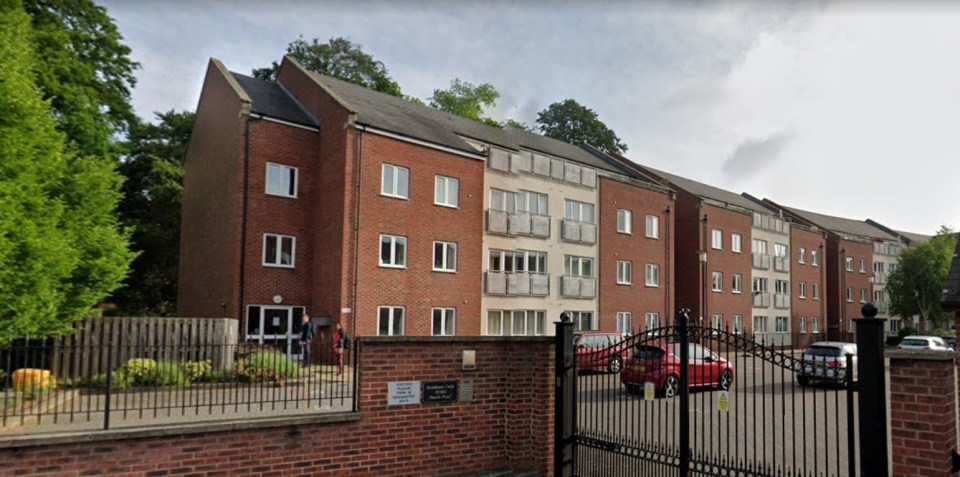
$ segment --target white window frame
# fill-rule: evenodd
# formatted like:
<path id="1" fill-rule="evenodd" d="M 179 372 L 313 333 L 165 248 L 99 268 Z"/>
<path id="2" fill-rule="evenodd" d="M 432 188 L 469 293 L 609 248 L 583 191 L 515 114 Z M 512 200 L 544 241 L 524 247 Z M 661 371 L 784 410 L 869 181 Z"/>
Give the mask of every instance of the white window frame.
<path id="1" fill-rule="evenodd" d="M 806 282 L 799 282 L 798 285 L 798 298 L 802 299 L 806 299 Z"/>
<path id="2" fill-rule="evenodd" d="M 865 288 L 861 288 L 860 295 L 860 302 L 863 303 L 867 303 L 867 295 L 866 290 Z"/>
<path id="3" fill-rule="evenodd" d="M 790 321 L 789 317 L 785 316 L 775 316 L 775 333 L 790 333 Z"/>
<path id="4" fill-rule="evenodd" d="M 798 250 L 798 263 L 801 264 L 805 264 L 806 262 L 806 249 L 803 247 L 799 247 Z"/>
<path id="5" fill-rule="evenodd" d="M 811 283 L 811 295 L 813 300 L 819 300 L 820 298 L 820 293 L 819 284 L 817 283 Z"/>
<path id="6" fill-rule="evenodd" d="M 377 336 L 403 336 L 405 333 L 405 324 L 407 315 L 405 307 L 401 306 L 387 305 L 378 306 Z M 384 335 L 380 333 L 381 327 L 381 311 L 385 309 L 389 310 L 388 318 L 388 333 Z M 400 319 L 399 330 L 394 330 L 395 320 L 395 313 L 399 310 L 401 314 Z"/>
<path id="7" fill-rule="evenodd" d="M 859 261 L 859 271 L 861 274 L 865 274 L 867 269 L 866 266 L 866 259 L 864 258 L 860 258 Z"/>
<path id="8" fill-rule="evenodd" d="M 517 206 L 519 198 L 518 193 L 501 189 L 491 188 L 489 193 L 490 201 L 489 209 L 497 211 L 504 212 L 510 214 L 515 214 L 518 208 Z"/>
<path id="9" fill-rule="evenodd" d="M 617 312 L 616 317 L 617 332 L 624 334 L 632 334 L 632 312 Z"/>
<path id="10" fill-rule="evenodd" d="M 811 262 L 812 266 L 817 267 L 818 267 L 820 262 L 819 257 L 820 257 L 819 252 L 818 250 L 811 250 Z"/>
<path id="11" fill-rule="evenodd" d="M 660 239 L 660 217 L 655 215 L 646 215 L 645 224 L 646 229 L 645 232 L 645 237 L 653 239 Z"/>
<path id="12" fill-rule="evenodd" d="M 296 236 L 271 233 L 264 233 L 262 241 L 262 266 L 274 268 L 295 268 L 296 262 Z M 285 264 L 281 263 L 283 246 L 283 241 L 288 239 L 291 241 L 291 245 L 290 264 Z M 269 238 L 273 238 L 277 241 L 274 258 L 275 262 L 268 262 L 267 258 L 267 242 Z"/>
<path id="13" fill-rule="evenodd" d="M 632 211 L 625 209 L 617 209 L 617 232 L 623 234 L 632 235 Z"/>
<path id="14" fill-rule="evenodd" d="M 717 330 L 723 330 L 723 314 L 712 314 L 710 325 L 712 329 Z"/>
<path id="15" fill-rule="evenodd" d="M 742 274 L 732 274 L 732 293 L 737 294 L 742 294 Z"/>
<path id="16" fill-rule="evenodd" d="M 737 253 L 742 253 L 742 235 L 738 233 L 731 233 L 731 248 L 732 252 Z"/>
<path id="17" fill-rule="evenodd" d="M 659 313 L 653 312 L 647 312 L 644 316 L 644 329 L 648 331 L 651 330 L 657 330 L 660 326 L 660 318 Z"/>
<path id="18" fill-rule="evenodd" d="M 723 273 L 718 271 L 713 271 L 711 280 L 712 286 L 711 290 L 714 292 L 723 292 Z"/>
<path id="19" fill-rule="evenodd" d="M 723 231 L 720 229 L 712 229 L 712 238 L 711 243 L 712 249 L 717 250 L 722 250 L 723 238 Z"/>
<path id="20" fill-rule="evenodd" d="M 594 321 L 594 313 L 591 311 L 567 311 L 574 325 L 575 331 L 597 331 L 596 323 Z M 581 321 L 585 318 L 589 318 L 589 327 L 585 328 L 581 327 Z"/>
<path id="21" fill-rule="evenodd" d="M 570 277 L 591 278 L 595 276 L 596 271 L 594 265 L 594 259 L 591 257 L 586 257 L 570 255 L 566 255 L 564 261 L 564 275 Z M 589 264 L 589 274 L 584 274 L 585 264 Z"/>
<path id="22" fill-rule="evenodd" d="M 547 252 L 543 252 L 526 250 L 503 250 L 493 249 L 489 251 L 488 264 L 488 270 L 496 272 L 544 274 L 548 273 L 547 269 L 548 261 Z M 531 267 L 531 260 L 536 267 Z"/>
<path id="23" fill-rule="evenodd" d="M 632 285 L 632 262 L 621 260 L 617 260 L 617 272 L 616 283 L 619 285 Z"/>
<path id="24" fill-rule="evenodd" d="M 853 293 L 854 288 L 852 287 L 847 287 L 846 292 L 846 301 L 847 303 L 851 303 L 854 301 L 853 296 L 854 291 Z"/>
<path id="25" fill-rule="evenodd" d="M 799 333 L 803 334 L 807 334 L 807 330 L 806 317 L 802 316 L 799 319 Z"/>
<path id="26" fill-rule="evenodd" d="M 456 273 L 458 269 L 458 246 L 456 242 L 433 241 L 433 253 L 432 270 L 437 272 L 452 273 Z M 442 246 L 441 253 L 442 255 L 441 259 L 442 265 L 439 269 L 437 266 L 437 259 L 438 245 Z M 452 251 L 452 267 L 450 267 L 451 255 Z"/>
<path id="27" fill-rule="evenodd" d="M 789 295 L 790 291 L 789 286 L 789 281 L 785 280 L 775 279 L 775 293 L 781 295 Z"/>
<path id="28" fill-rule="evenodd" d="M 846 257 L 845 260 L 845 270 L 849 272 L 853 272 L 854 270 L 854 258 L 852 257 Z"/>
<path id="29" fill-rule="evenodd" d="M 743 316 L 739 314 L 735 314 L 737 315 L 733 315 L 733 330 L 734 334 L 743 334 Z"/>
<path id="30" fill-rule="evenodd" d="M 442 308 L 438 307 L 431 310 L 431 332 L 433 336 L 456 336 L 456 308 Z M 436 333 L 437 326 L 438 312 L 440 313 L 440 334 Z M 450 330 L 447 329 L 447 319 L 450 318 Z"/>
<path id="31" fill-rule="evenodd" d="M 377 248 L 379 266 L 385 268 L 405 269 L 407 266 L 407 258 L 409 247 L 409 242 L 407 237 L 387 234 L 380 234 Z M 391 261 L 386 263 L 383 259 L 382 246 L 385 237 L 390 239 L 390 249 Z M 396 255 L 397 243 L 402 240 L 403 244 L 403 249 L 402 264 L 397 264 L 397 257 Z"/>
<path id="32" fill-rule="evenodd" d="M 653 264 L 647 263 L 645 266 L 645 286 L 650 287 L 660 287 L 660 272 L 658 264 Z"/>
<path id="33" fill-rule="evenodd" d="M 768 333 L 768 316 L 759 315 L 753 317 L 753 334 L 764 333 Z M 762 323 L 762 326 L 758 327 L 757 324 Z M 762 328 L 762 330 L 758 330 L 758 328 Z"/>
<path id="34" fill-rule="evenodd" d="M 437 175 L 435 178 L 435 185 L 434 204 L 438 206 L 453 208 L 459 208 L 459 179 L 447 176 Z M 455 187 L 452 196 L 452 202 L 450 202 L 451 196 L 450 188 L 451 184 Z"/>
<path id="35" fill-rule="evenodd" d="M 816 334 L 820 333 L 820 321 L 819 317 L 813 317 L 811 320 L 811 325 L 812 323 L 811 329 L 812 333 Z"/>
<path id="36" fill-rule="evenodd" d="M 267 161 L 265 173 L 265 194 L 274 196 L 290 198 L 297 198 L 298 194 L 299 170 L 297 167 L 280 164 Z M 293 194 L 288 193 L 291 184 L 287 182 L 284 188 L 284 192 L 271 191 L 271 168 L 275 168 L 279 170 L 281 177 L 289 179 L 289 171 L 293 171 Z"/>
<path id="37" fill-rule="evenodd" d="M 504 310 L 488 310 L 486 317 L 486 334 L 493 336 L 503 336 L 504 314 Z M 498 315 L 499 324 L 499 328 L 494 330 L 491 326 L 491 320 L 493 315 Z"/>
<path id="38" fill-rule="evenodd" d="M 386 163 L 383 162 L 381 172 L 381 195 L 388 197 L 409 200 L 410 188 L 410 172 L 409 168 Z M 393 180 L 391 184 L 394 192 L 388 192 L 386 189 L 386 172 L 387 168 L 393 168 Z M 397 192 L 401 183 L 399 171 L 406 171 L 406 195 L 402 195 Z"/>
<path id="39" fill-rule="evenodd" d="M 524 212 L 540 216 L 549 216 L 549 198 L 547 194 L 525 190 L 519 190 L 516 194 L 515 208 L 517 212 Z"/>
<path id="40" fill-rule="evenodd" d="M 594 224 L 596 220 L 596 209 L 594 204 L 567 199 L 565 199 L 564 218 L 567 220 L 571 220 L 583 223 L 587 223 Z M 585 212 L 585 211 L 589 210 L 589 218 Z"/>

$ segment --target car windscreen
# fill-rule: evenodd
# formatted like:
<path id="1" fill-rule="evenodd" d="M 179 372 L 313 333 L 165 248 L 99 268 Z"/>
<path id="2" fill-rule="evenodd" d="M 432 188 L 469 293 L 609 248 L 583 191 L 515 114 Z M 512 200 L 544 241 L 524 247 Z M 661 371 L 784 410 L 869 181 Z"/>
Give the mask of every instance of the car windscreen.
<path id="1" fill-rule="evenodd" d="M 665 354 L 664 350 L 658 347 L 650 346 L 645 346 L 641 345 L 636 347 L 634 354 L 634 358 L 640 359 L 655 360 L 663 358 Z"/>
<path id="2" fill-rule="evenodd" d="M 841 349 L 839 348 L 823 346 L 812 346 L 806 350 L 804 354 L 809 356 L 826 357 L 841 357 Z"/>
<path id="3" fill-rule="evenodd" d="M 930 344 L 925 340 L 915 339 L 905 339 L 901 341 L 901 346 L 917 346 L 926 347 Z"/>

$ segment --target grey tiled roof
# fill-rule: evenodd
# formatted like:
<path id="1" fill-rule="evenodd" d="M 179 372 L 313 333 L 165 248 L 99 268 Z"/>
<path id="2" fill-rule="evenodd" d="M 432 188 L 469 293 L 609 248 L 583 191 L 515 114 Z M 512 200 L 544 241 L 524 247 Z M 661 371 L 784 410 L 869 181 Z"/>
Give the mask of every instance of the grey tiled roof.
<path id="1" fill-rule="evenodd" d="M 926 242 L 932 239 L 932 236 L 903 231 L 896 230 L 896 232 L 906 238 L 912 243 Z"/>
<path id="2" fill-rule="evenodd" d="M 839 234 L 852 235 L 870 239 L 881 239 L 895 241 L 899 241 L 899 238 L 886 232 L 863 221 L 856 220 L 822 214 L 789 207 L 783 206 L 784 210 L 789 213 L 795 215 L 816 225 L 822 228 Z"/>
<path id="3" fill-rule="evenodd" d="M 358 123 L 393 133 L 459 150 L 476 154 L 477 150 L 463 139 L 464 137 L 513 150 L 527 149 L 570 160 L 612 172 L 627 174 L 626 170 L 580 147 L 551 138 L 513 128 L 501 129 L 409 101 L 335 78 L 311 72 L 311 76 L 320 84 L 337 96 L 350 109 L 356 113 Z"/>
<path id="4" fill-rule="evenodd" d="M 960 307 L 960 240 L 958 240 L 957 246 L 949 273 L 944 286 L 943 304 L 954 307 Z"/>
<path id="5" fill-rule="evenodd" d="M 251 111 L 266 116 L 294 123 L 316 127 L 318 122 L 302 108 L 292 97 L 277 84 L 261 80 L 231 71 L 232 75 L 252 100 Z"/>
<path id="6" fill-rule="evenodd" d="M 699 197 L 710 199 L 749 210 L 769 215 L 773 215 L 771 210 L 739 194 L 693 180 L 655 169 L 645 165 L 640 165 L 641 169 L 645 170 L 651 174 L 661 178 L 668 182 L 667 186 L 679 188 Z"/>

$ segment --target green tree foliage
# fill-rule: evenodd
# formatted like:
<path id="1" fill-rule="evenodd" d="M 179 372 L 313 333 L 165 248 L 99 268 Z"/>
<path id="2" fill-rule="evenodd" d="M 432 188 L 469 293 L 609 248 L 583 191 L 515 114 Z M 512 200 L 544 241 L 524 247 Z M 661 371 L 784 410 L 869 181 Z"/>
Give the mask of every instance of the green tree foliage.
<path id="1" fill-rule="evenodd" d="M 568 99 L 554 103 L 538 113 L 536 122 L 537 128 L 543 135 L 577 145 L 589 145 L 611 154 L 622 154 L 627 151 L 627 147 L 613 131 L 598 119 L 597 113 L 572 99 Z"/>
<path id="2" fill-rule="evenodd" d="M 139 253 L 123 286 L 113 297 L 123 315 L 172 315 L 176 308 L 178 258 L 184 160 L 196 115 L 193 111 L 170 111 L 156 114 L 155 124 L 139 120 L 133 123 L 124 146 L 124 158 L 119 168 L 125 179 L 118 211 L 122 223 L 132 230 L 132 248 Z"/>
<path id="3" fill-rule="evenodd" d="M 362 46 L 342 37 L 331 38 L 324 44 L 316 38 L 309 42 L 301 37 L 287 45 L 287 54 L 293 58 L 308 70 L 325 75 L 334 77 L 395 96 L 403 97 L 399 84 L 391 78 L 384 64 L 363 51 Z M 274 61 L 270 67 L 253 70 L 253 76 L 268 81 L 276 81 L 281 63 Z"/>
<path id="4" fill-rule="evenodd" d="M 452 80 L 449 89 L 435 89 L 428 105 L 434 108 L 496 127 L 502 127 L 499 123 L 483 116 L 485 108 L 495 106 L 496 102 L 500 95 L 493 85 L 486 83 L 476 85 L 457 79 Z"/>
<path id="5" fill-rule="evenodd" d="M 944 226 L 929 242 L 919 243 L 903 250 L 900 255 L 897 269 L 889 274 L 885 288 L 890 300 L 892 313 L 904 317 L 918 315 L 923 319 L 939 324 L 949 317 L 942 312 L 940 303 L 942 296 L 944 282 L 948 274 L 956 244 L 957 236 L 950 228 Z"/>
<path id="6" fill-rule="evenodd" d="M 522 122 L 511 118 L 509 118 L 500 125 L 504 128 L 508 127 L 521 130 L 530 132 L 534 132 L 533 128 Z"/>
<path id="7" fill-rule="evenodd" d="M 33 68 L 38 62 L 32 45 L 33 31 L 29 17 L 18 0 L 0 0 L 0 112 L 0 212 L 0 340 L 27 335 L 51 335 L 65 330 L 75 320 L 88 314 L 92 306 L 117 287 L 125 274 L 132 256 L 127 250 L 125 237 L 118 233 L 112 209 L 118 198 L 118 179 L 112 168 L 98 167 L 101 162 L 86 160 L 72 151 L 63 134 L 57 131 L 57 123 L 47 102 L 43 101 Z"/>
<path id="8" fill-rule="evenodd" d="M 118 151 L 113 140 L 116 134 L 124 132 L 135 118 L 130 101 L 130 92 L 135 83 L 134 71 L 140 66 L 129 58 L 130 50 L 122 41 L 122 35 L 104 8 L 94 4 L 92 0 L 24 0 L 24 8 L 31 17 L 33 26 L 36 57 L 42 60 L 35 64 L 36 82 L 54 113 L 58 126 L 76 146 L 79 153 L 84 156 L 101 158 L 115 163 Z"/>

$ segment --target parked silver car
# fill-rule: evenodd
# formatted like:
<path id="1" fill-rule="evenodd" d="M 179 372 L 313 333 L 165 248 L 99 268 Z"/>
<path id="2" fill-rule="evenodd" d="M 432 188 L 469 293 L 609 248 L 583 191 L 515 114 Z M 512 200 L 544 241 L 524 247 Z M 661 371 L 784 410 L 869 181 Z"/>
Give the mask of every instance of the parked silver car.
<path id="1" fill-rule="evenodd" d="M 931 350 L 954 351 L 942 338 L 934 336 L 929 336 L 911 335 L 904 338 L 897 347 L 897 349 L 924 349 Z"/>
<path id="2" fill-rule="evenodd" d="M 814 343 L 804 351 L 799 368 L 796 372 L 797 381 L 801 386 L 805 386 L 815 381 L 829 382 L 843 384 L 848 372 L 852 372 L 856 377 L 857 365 L 857 345 L 852 343 L 823 341 Z M 851 354 L 853 370 L 847 369 L 846 355 Z"/>

